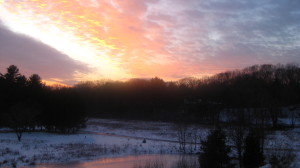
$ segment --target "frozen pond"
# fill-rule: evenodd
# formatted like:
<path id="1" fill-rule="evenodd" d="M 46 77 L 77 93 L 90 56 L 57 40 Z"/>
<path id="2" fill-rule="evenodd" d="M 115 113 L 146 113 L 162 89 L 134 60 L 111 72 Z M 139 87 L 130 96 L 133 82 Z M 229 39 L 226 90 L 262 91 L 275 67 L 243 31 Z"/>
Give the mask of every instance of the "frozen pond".
<path id="1" fill-rule="evenodd" d="M 69 167 L 76 168 L 121 168 L 119 167 L 126 168 L 137 168 L 141 166 L 143 167 L 147 165 L 156 163 L 157 164 L 163 165 L 164 168 L 176 168 L 178 164 L 182 164 L 184 162 L 189 164 L 198 165 L 198 163 L 197 156 L 193 155 L 181 156 L 183 155 L 140 155 L 136 156 L 130 156 L 113 158 L 101 159 L 93 161 L 83 162 L 79 163 L 59 164 L 43 164 L 35 166 L 35 168 L 71 168 Z"/>

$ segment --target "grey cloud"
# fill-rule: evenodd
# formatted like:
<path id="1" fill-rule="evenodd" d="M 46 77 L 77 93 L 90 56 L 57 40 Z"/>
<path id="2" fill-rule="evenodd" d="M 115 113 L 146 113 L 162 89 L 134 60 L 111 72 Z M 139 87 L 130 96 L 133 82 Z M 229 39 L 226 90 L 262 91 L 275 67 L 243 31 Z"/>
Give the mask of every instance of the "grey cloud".
<path id="1" fill-rule="evenodd" d="M 276 0 L 274 1 L 265 0 L 249 1 L 237 1 L 215 0 L 213 1 L 202 1 L 196 6 L 182 12 L 182 14 L 181 25 L 187 25 L 187 30 L 184 34 L 186 39 L 192 40 L 193 42 L 198 41 L 200 50 L 199 54 L 194 57 L 203 57 L 203 53 L 214 53 L 206 55 L 205 61 L 199 61 L 198 64 L 207 63 L 218 65 L 218 63 L 224 64 L 230 68 L 234 65 L 239 67 L 239 64 L 272 63 L 280 63 L 295 62 L 300 63 L 300 61 L 295 51 L 300 51 L 300 37 L 299 33 L 300 31 L 300 1 L 291 0 L 285 1 Z M 213 31 L 220 32 L 221 36 L 218 42 L 208 38 L 208 34 Z M 192 26 L 200 31 L 190 31 Z M 177 30 L 177 36 L 180 36 L 178 32 Z M 191 21 L 196 23 L 190 24 Z M 198 49 L 192 49 L 196 51 Z"/>
<path id="2" fill-rule="evenodd" d="M 168 9 L 163 9 L 152 11 L 148 17 L 148 22 L 152 21 L 161 26 L 167 22 L 173 22 L 164 28 L 163 37 L 167 44 L 165 47 L 166 52 L 175 60 L 181 64 L 180 68 L 175 71 L 180 74 L 192 74 L 192 72 L 207 73 L 211 72 L 215 73 L 227 70 L 232 70 L 255 64 L 272 63 L 272 64 L 283 63 L 300 63 L 299 55 L 300 49 L 300 10 L 300 0 L 211 0 L 205 1 L 193 0 L 189 1 L 177 0 L 168 0 L 169 5 L 163 6 L 173 6 L 172 10 Z M 175 77 L 176 73 L 171 76 Z"/>
<path id="3" fill-rule="evenodd" d="M 35 73 L 39 74 L 43 79 L 57 78 L 64 80 L 72 79 L 74 76 L 74 72 L 77 71 L 82 73 L 86 73 L 91 70 L 85 65 L 81 63 L 77 62 L 73 60 L 67 56 L 52 48 L 40 42 L 21 34 L 17 34 L 7 29 L 2 25 L 0 25 L 0 72 L 5 71 L 5 68 L 12 64 L 17 65 L 19 68 L 22 74 L 29 75 Z M 70 81 L 67 83 L 70 84 Z"/>

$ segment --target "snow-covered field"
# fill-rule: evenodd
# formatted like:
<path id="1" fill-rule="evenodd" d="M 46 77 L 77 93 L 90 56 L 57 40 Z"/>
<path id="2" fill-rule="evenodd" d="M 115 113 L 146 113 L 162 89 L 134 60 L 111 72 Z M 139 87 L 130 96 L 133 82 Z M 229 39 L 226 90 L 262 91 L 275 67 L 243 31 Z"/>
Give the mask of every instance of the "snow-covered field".
<path id="1" fill-rule="evenodd" d="M 86 128 L 81 130 L 79 134 L 67 135 L 62 134 L 44 133 L 37 132 L 24 134 L 21 142 L 18 142 L 15 133 L 0 133 L 0 167 L 25 166 L 34 165 L 38 163 L 56 163 L 94 160 L 100 158 L 116 157 L 121 156 L 145 154 L 179 154 L 179 143 L 177 143 L 177 130 L 176 126 L 170 123 L 158 122 L 132 121 L 127 121 L 100 119 L 90 119 L 87 124 Z M 293 129 L 295 130 L 273 132 L 268 135 L 268 140 L 265 146 L 269 149 L 276 149 L 283 150 L 292 148 L 297 156 L 295 161 L 299 163 L 300 147 L 300 129 Z M 190 136 L 191 138 L 187 140 L 191 142 L 197 141 L 198 144 L 201 139 L 205 138 L 208 132 L 209 128 L 197 126 L 190 126 L 186 132 L 194 132 Z M 187 152 L 199 152 L 199 145 L 195 146 L 194 144 L 187 144 Z"/>
<path id="2" fill-rule="evenodd" d="M 179 154 L 176 134 L 176 130 L 173 125 L 169 123 L 153 122 L 129 121 L 124 121 L 97 119 L 90 119 L 87 124 L 87 128 L 81 130 L 79 134 L 73 134 L 69 135 L 37 132 L 31 133 L 24 133 L 21 142 L 18 142 L 15 133 L 0 133 L 0 167 L 11 166 L 15 164 L 18 166 L 24 166 L 33 165 L 37 163 L 54 163 L 91 160 L 101 158 L 130 155 L 149 154 Z"/>

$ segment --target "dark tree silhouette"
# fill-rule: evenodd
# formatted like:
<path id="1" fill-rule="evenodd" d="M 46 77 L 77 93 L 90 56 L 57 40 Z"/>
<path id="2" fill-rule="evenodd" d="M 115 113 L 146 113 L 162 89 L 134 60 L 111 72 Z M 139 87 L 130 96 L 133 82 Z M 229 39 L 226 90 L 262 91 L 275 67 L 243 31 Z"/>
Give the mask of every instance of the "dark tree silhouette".
<path id="1" fill-rule="evenodd" d="M 226 145 L 226 137 L 225 133 L 221 130 L 217 129 L 219 130 L 215 130 L 211 131 L 207 138 L 207 140 L 201 142 L 201 147 L 202 151 L 199 157 L 199 162 L 201 166 L 201 168 L 230 168 L 234 166 L 231 163 L 231 159 L 229 155 L 230 151 L 230 147 Z"/>
<path id="2" fill-rule="evenodd" d="M 258 168 L 264 164 L 264 157 L 261 146 L 260 142 L 260 138 L 258 134 L 253 130 L 250 130 L 249 134 L 248 135 L 245 140 L 245 148 L 243 156 L 243 163 L 245 168 Z"/>
<path id="3" fill-rule="evenodd" d="M 245 127 L 239 125 L 239 126 L 234 127 L 229 135 L 233 143 L 233 145 L 236 149 L 238 162 L 239 162 L 238 166 L 241 168 L 243 168 L 243 155 L 244 147 L 246 132 L 247 132 L 245 128 Z"/>
<path id="4" fill-rule="evenodd" d="M 19 78 L 21 75 L 19 72 L 19 68 L 18 70 L 17 66 L 13 65 L 10 65 L 7 69 L 7 73 L 3 75 L 6 81 L 10 83 L 10 84 L 13 83 L 17 83 L 18 76 Z"/>
<path id="5" fill-rule="evenodd" d="M 42 89 L 44 87 L 44 83 L 43 85 L 41 77 L 37 74 L 34 74 L 30 76 L 28 82 L 28 86 L 34 89 L 39 90 L 37 89 Z"/>
<path id="6" fill-rule="evenodd" d="M 8 117 L 9 121 L 9 125 L 15 132 L 17 136 L 18 141 L 21 141 L 22 136 L 23 132 L 27 131 L 35 122 L 37 118 L 38 110 L 35 105 L 30 102 L 20 102 L 11 107 L 10 112 Z"/>
<path id="7" fill-rule="evenodd" d="M 271 122 L 274 128 L 278 127 L 278 119 L 282 112 L 282 107 L 300 104 L 300 97 L 298 93 L 300 90 L 300 68 L 296 65 L 256 65 L 240 70 L 230 71 L 217 74 L 211 77 L 201 79 L 189 78 L 185 78 L 175 82 L 166 82 L 157 77 L 150 79 L 133 79 L 124 82 L 116 81 L 104 80 L 93 82 L 84 82 L 77 85 L 74 89 L 79 91 L 79 96 L 84 97 L 84 101 L 88 110 L 89 115 L 98 117 L 130 119 L 155 120 L 177 121 L 179 117 L 189 122 L 194 122 L 217 125 L 225 123 L 237 124 L 241 119 L 247 126 L 252 125 L 266 127 L 267 123 Z M 223 112 L 230 120 L 220 120 Z"/>
<path id="8" fill-rule="evenodd" d="M 18 140 L 20 141 L 24 131 L 33 131 L 38 125 L 43 131 L 43 127 L 47 131 L 57 131 L 69 133 L 77 131 L 80 127 L 84 126 L 86 119 L 85 110 L 83 101 L 74 88 L 61 88 L 47 87 L 43 84 L 40 76 L 36 74 L 31 75 L 28 79 L 20 73 L 16 65 L 12 65 L 7 68 L 7 73 L 0 75 L 0 92 L 1 90 L 0 99 L 0 127 L 4 126 L 12 128 L 16 132 Z"/>
<path id="9" fill-rule="evenodd" d="M 6 117 L 9 112 L 10 108 L 15 104 L 20 101 L 25 97 L 25 91 L 24 89 L 26 85 L 26 77 L 22 75 L 19 73 L 19 69 L 14 65 L 12 65 L 7 68 L 7 72 L 5 74 L 1 75 L 1 84 L 0 88 L 1 92 L 0 96 L 1 102 L 1 109 L 2 117 L 1 115 L 2 120 L 0 125 L 8 125 L 8 120 L 4 118 Z"/>
<path id="10" fill-rule="evenodd" d="M 68 132 L 82 124 L 86 116 L 108 118 L 170 121 L 175 122 L 179 120 L 184 120 L 187 124 L 192 123 L 197 123 L 208 124 L 216 126 L 222 126 L 226 124 L 237 125 L 242 122 L 245 123 L 245 127 L 254 126 L 261 128 L 262 138 L 266 127 L 278 128 L 281 126 L 278 119 L 282 114 L 283 107 L 296 107 L 300 102 L 300 69 L 298 65 L 291 64 L 283 65 L 266 65 L 256 65 L 239 70 L 224 72 L 205 78 L 200 79 L 192 78 L 185 78 L 175 82 L 167 82 L 157 77 L 149 79 L 132 79 L 128 81 L 121 81 L 103 80 L 92 82 L 82 82 L 73 87 L 68 88 L 56 87 L 48 87 L 43 84 L 39 75 L 35 74 L 31 75 L 28 79 L 20 73 L 18 68 L 14 65 L 9 66 L 6 71 L 0 75 L 0 126 L 8 126 L 6 115 L 7 117 L 11 108 L 20 102 L 31 101 L 38 105 L 40 110 L 36 124 L 48 131 L 64 131 Z M 289 115 L 294 116 L 291 121 L 295 122 L 295 115 Z M 75 117 L 68 120 L 68 116 Z M 78 109 L 82 109 L 82 114 Z"/>
<path id="11" fill-rule="evenodd" d="M 43 125 L 45 126 L 47 130 L 52 131 L 59 131 L 65 133 L 72 133 L 76 132 L 80 128 L 84 126 L 86 119 L 84 107 L 82 101 L 78 96 L 76 92 L 74 92 L 69 88 L 61 88 L 54 90 L 49 90 L 44 102 L 44 110 L 42 116 L 41 115 Z"/>

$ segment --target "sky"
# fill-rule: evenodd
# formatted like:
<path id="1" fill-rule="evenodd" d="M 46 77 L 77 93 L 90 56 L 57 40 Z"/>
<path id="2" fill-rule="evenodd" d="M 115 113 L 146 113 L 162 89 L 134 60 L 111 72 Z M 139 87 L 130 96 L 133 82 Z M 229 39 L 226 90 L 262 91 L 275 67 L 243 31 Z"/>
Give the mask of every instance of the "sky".
<path id="1" fill-rule="evenodd" d="M 105 79 L 122 80 L 133 78 L 149 78 L 157 76 L 166 80 L 176 80 L 187 77 L 203 77 L 229 70 L 239 69 L 256 64 L 300 63 L 300 0 L 294 0 L 141 0 L 0 0 L 0 72 L 4 73 L 9 65 L 17 65 L 21 73 L 27 75 L 38 73 L 47 84 L 58 83 L 72 85 L 80 81 Z"/>

